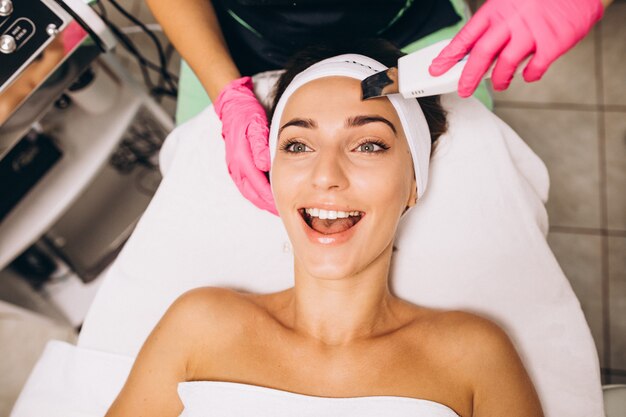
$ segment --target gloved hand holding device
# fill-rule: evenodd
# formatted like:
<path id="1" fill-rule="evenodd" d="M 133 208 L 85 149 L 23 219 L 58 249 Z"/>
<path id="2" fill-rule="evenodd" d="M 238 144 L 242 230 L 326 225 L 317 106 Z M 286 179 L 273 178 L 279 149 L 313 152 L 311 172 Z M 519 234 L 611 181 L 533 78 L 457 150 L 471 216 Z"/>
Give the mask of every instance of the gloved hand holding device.
<path id="1" fill-rule="evenodd" d="M 497 62 L 491 78 L 495 90 L 504 90 L 509 86 L 518 65 L 529 55 L 534 54 L 522 74 L 527 82 L 538 81 L 556 59 L 570 49 L 588 33 L 592 27 L 603 15 L 604 7 L 611 0 L 562 0 L 488 0 L 476 13 L 450 43 L 433 61 L 429 69 L 430 75 L 437 76 L 443 74 L 461 59 L 469 52 L 469 58 L 458 85 L 458 92 L 461 97 L 467 97 L 472 94 L 493 62 L 497 57 Z"/>
<path id="2" fill-rule="evenodd" d="M 223 88 L 214 104 L 215 111 L 222 122 L 222 135 L 225 141 L 227 166 L 230 175 L 240 191 L 246 198 L 258 207 L 278 216 L 269 182 L 265 174 L 270 168 L 270 156 L 268 143 L 269 131 L 267 117 L 263 107 L 255 96 L 251 77 L 242 77 L 231 82 Z"/>

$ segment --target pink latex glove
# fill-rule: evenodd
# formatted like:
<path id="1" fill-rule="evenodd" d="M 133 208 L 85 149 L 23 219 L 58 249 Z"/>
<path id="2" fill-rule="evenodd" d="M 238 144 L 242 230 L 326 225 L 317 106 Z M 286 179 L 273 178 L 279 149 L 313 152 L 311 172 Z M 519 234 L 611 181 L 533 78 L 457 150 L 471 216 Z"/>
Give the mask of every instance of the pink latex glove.
<path id="1" fill-rule="evenodd" d="M 525 58 L 534 53 L 530 61 L 523 71 L 523 77 L 528 82 L 536 81 L 541 78 L 553 61 L 570 49 L 588 33 L 596 21 L 602 17 L 604 9 L 600 0 L 488 0 L 433 61 L 429 69 L 432 76 L 442 75 L 469 52 L 471 52 L 459 82 L 458 90 L 460 97 L 468 97 L 473 93 L 496 57 L 498 58 L 491 78 L 495 90 L 504 90 L 509 86 L 517 67 Z"/>
<path id="2" fill-rule="evenodd" d="M 253 92 L 253 85 L 251 77 L 245 77 L 235 80 L 228 84 L 220 93 L 214 104 L 214 108 L 222 123 L 222 135 L 225 141 L 226 151 L 226 160 L 229 173 L 241 193 L 256 206 L 272 213 L 278 215 L 268 179 L 264 173 L 270 170 L 270 156 L 268 143 L 269 133 L 268 123 L 265 111 Z"/>

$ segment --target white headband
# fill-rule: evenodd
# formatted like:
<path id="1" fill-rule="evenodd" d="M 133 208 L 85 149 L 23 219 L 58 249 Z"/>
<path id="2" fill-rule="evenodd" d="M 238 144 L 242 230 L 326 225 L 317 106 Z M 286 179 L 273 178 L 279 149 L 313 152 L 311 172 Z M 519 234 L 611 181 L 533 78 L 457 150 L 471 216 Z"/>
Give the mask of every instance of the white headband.
<path id="1" fill-rule="evenodd" d="M 297 89 L 307 83 L 320 78 L 334 76 L 343 76 L 357 79 L 361 81 L 372 74 L 388 69 L 387 67 L 377 61 L 365 56 L 356 54 L 345 54 L 323 60 L 313 65 L 297 75 L 285 90 L 277 104 L 271 121 L 269 137 L 269 144 L 272 163 L 276 155 L 280 119 L 289 98 Z M 418 193 L 418 199 L 423 195 L 427 184 L 431 145 L 430 131 L 423 113 L 416 99 L 405 99 L 399 94 L 392 94 L 387 96 L 397 113 L 408 142 L 413 161 Z"/>

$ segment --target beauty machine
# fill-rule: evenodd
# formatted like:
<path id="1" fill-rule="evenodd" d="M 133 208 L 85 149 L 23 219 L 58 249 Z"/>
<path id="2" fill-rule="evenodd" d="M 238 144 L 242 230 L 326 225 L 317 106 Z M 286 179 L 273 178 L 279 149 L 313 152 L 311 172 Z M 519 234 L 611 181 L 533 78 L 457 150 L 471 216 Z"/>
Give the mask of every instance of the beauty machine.
<path id="1" fill-rule="evenodd" d="M 94 280 L 108 265 L 127 238 L 135 223 L 147 205 L 156 187 L 146 187 L 142 182 L 158 183 L 157 152 L 173 125 L 170 117 L 127 72 L 111 52 L 117 41 L 106 22 L 83 0 L 0 0 L 0 270 L 10 265 L 50 278 L 61 262 L 72 269 L 84 283 Z M 72 323 L 80 324 L 85 316 L 68 314 Z M 110 209 L 104 214 L 97 208 L 105 204 Z M 126 206 L 114 208 L 117 200 Z"/>
<path id="2" fill-rule="evenodd" d="M 83 72 L 99 55 L 108 51 L 115 45 L 115 39 L 104 23 L 92 9 L 80 0 L 0 0 L 0 157 L 5 155 L 28 131 L 31 127 L 78 78 Z"/>
<path id="3" fill-rule="evenodd" d="M 80 0 L 70 0 L 66 2 L 50 0 L 0 0 L 0 196 L 0 222 L 31 188 L 62 158 L 63 152 L 54 136 L 44 132 L 40 122 L 52 108 L 69 106 L 68 96 L 64 93 L 80 81 L 81 76 L 100 54 L 108 52 L 115 44 L 114 38 L 95 12 Z"/>

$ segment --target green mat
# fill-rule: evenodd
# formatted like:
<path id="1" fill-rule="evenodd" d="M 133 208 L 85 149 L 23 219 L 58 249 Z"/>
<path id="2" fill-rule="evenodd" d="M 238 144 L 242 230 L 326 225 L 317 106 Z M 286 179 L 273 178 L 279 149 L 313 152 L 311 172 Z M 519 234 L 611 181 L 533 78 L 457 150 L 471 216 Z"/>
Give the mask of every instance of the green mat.
<path id="1" fill-rule="evenodd" d="M 176 119 L 177 123 L 180 124 L 195 116 L 208 106 L 211 102 L 203 87 L 200 82 L 186 62 L 182 60 L 181 64 Z M 444 28 L 403 48 L 402 51 L 408 53 L 415 51 L 444 39 L 452 38 L 461 28 L 466 22 L 469 15 L 469 11 L 463 0 L 450 0 L 453 6 L 459 15 L 463 17 L 458 23 L 452 26 Z M 493 109 L 493 100 L 483 80 L 473 95 L 490 109 Z"/>

